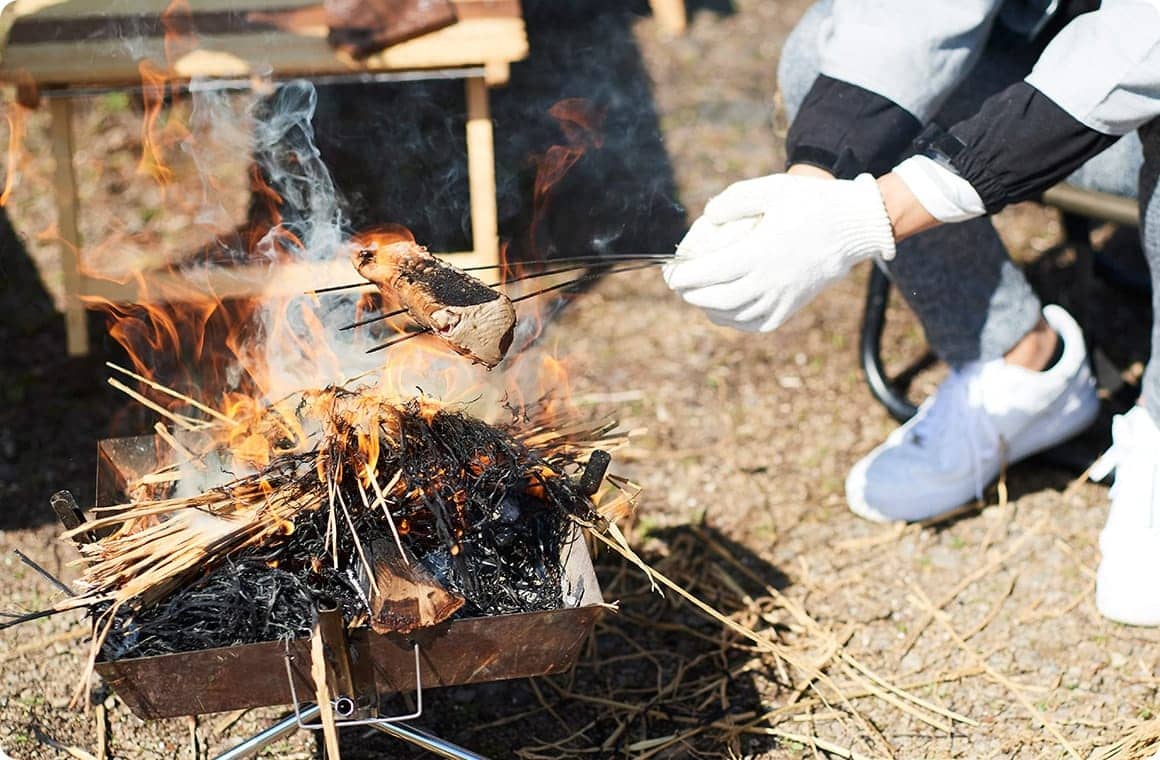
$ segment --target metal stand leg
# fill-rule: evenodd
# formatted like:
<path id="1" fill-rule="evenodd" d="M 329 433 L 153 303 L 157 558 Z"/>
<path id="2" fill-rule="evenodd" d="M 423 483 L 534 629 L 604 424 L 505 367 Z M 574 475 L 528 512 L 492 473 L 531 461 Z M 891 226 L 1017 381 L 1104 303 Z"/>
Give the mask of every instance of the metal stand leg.
<path id="1" fill-rule="evenodd" d="M 374 729 L 413 744 L 441 757 L 459 760 L 487 760 L 483 756 L 402 723 L 392 723 L 390 724 L 372 724 Z"/>
<path id="2" fill-rule="evenodd" d="M 316 704 L 302 707 L 298 715 L 292 714 L 278 723 L 245 741 L 234 748 L 217 756 L 214 760 L 242 760 L 256 754 L 271 744 L 294 733 L 299 727 L 299 720 L 309 722 L 319 717 L 320 709 Z M 438 756 L 458 760 L 487 760 L 484 756 L 472 752 L 464 748 L 402 723 L 370 724 L 374 729 L 419 747 Z"/>
<path id="3" fill-rule="evenodd" d="M 276 741 L 292 734 L 298 730 L 298 720 L 312 720 L 318 717 L 321 709 L 316 705 L 309 705 L 301 709 L 298 714 L 292 714 L 278 723 L 245 741 L 234 748 L 218 756 L 214 760 L 239 760 L 250 757 Z"/>

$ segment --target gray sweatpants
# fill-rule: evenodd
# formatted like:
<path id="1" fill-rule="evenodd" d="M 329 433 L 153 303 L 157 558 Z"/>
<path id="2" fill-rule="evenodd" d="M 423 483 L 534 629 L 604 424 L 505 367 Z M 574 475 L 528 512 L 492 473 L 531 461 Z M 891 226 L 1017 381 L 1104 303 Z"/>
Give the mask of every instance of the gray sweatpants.
<path id="1" fill-rule="evenodd" d="M 962 223 L 944 225 L 904 241 L 887 271 L 921 322 L 933 350 L 952 367 L 1003 356 L 1036 324 L 1042 307 L 1019 268 L 1011 261 L 990 220 L 985 217 Z M 1083 187 L 1143 199 L 1141 235 L 1153 282 L 1153 313 L 1160 314 L 1160 193 L 1156 192 L 1160 175 L 1160 124 L 1154 122 L 1125 137 L 1076 171 L 1068 181 Z M 1013 45 L 1008 34 L 1001 43 L 994 39 L 966 79 L 944 102 L 934 120 L 946 127 L 974 113 L 985 98 L 1026 76 L 1040 51 L 1031 44 Z M 794 118 L 819 70 L 818 39 L 832 7 L 832 0 L 820 0 L 810 8 L 788 38 L 780 57 L 779 84 L 790 120 Z M 1160 421 L 1160 320 L 1153 319 L 1152 352 L 1143 380 L 1144 399 L 1154 420 Z"/>

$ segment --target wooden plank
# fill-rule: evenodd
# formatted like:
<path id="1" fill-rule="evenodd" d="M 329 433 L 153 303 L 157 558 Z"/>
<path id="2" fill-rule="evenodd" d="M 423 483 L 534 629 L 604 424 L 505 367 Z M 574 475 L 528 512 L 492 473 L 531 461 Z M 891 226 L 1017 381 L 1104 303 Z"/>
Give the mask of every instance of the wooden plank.
<path id="1" fill-rule="evenodd" d="M 487 85 L 483 78 L 476 77 L 466 80 L 467 110 L 467 162 L 468 166 L 473 248 L 486 264 L 499 264 L 499 254 L 497 195 L 495 180 L 494 135 L 489 110 Z"/>
<path id="2" fill-rule="evenodd" d="M 338 729 L 335 724 L 335 712 L 332 704 L 331 673 L 327 665 L 326 643 L 323 639 L 322 627 L 316 623 L 311 636 L 311 674 L 314 681 L 316 702 L 320 709 L 320 720 L 323 732 L 326 760 L 339 760 L 340 754 Z"/>
<path id="3" fill-rule="evenodd" d="M 687 23 L 687 14 L 684 0 L 650 0 L 652 12 L 660 27 L 669 34 L 678 35 L 682 34 L 686 31 Z"/>
<path id="4" fill-rule="evenodd" d="M 302 76 L 466 66 L 522 60 L 528 53 L 528 43 L 522 18 L 481 18 L 469 20 L 391 47 L 359 63 L 339 57 L 326 41 L 324 26 L 299 35 L 276 31 L 245 35 L 199 36 L 197 49 L 181 56 L 167 66 L 163 39 L 137 39 L 131 46 L 121 41 L 106 40 L 87 43 L 49 43 L 10 46 L 0 67 L 0 80 L 13 81 L 23 72 L 43 86 L 138 84 L 140 60 L 147 59 L 171 72 L 177 78 L 207 77 Z"/>
<path id="5" fill-rule="evenodd" d="M 316 34 L 318 29 L 325 29 L 327 19 L 322 5 L 290 6 L 259 8 L 233 7 L 209 10 L 200 8 L 191 12 L 168 14 L 151 13 L 126 15 L 120 10 L 100 15 L 75 15 L 52 17 L 37 15 L 23 17 L 13 25 L 7 38 L 9 46 L 22 46 L 47 43 L 68 43 L 89 44 L 98 41 L 121 41 L 163 37 L 172 34 L 193 39 L 202 35 L 260 34 L 281 29 L 292 34 L 304 29 Z M 475 2 L 460 7 L 457 11 L 461 20 L 495 17 L 519 18 L 519 5 L 512 0 L 497 0 L 492 2 Z M 441 24 L 425 33 L 437 31 Z"/>
<path id="6" fill-rule="evenodd" d="M 72 18 L 90 16 L 106 16 L 113 12 L 120 16 L 141 15 L 159 15 L 172 5 L 172 0 L 118 0 L 112 9 L 108 0 L 16 0 L 14 11 L 17 18 Z M 240 3 L 236 0 L 189 0 L 186 4 L 193 14 L 242 9 L 248 11 L 266 11 L 283 8 L 299 8 L 319 6 L 318 0 L 250 0 Z M 482 13 L 519 13 L 519 0 L 453 0 L 461 16 Z"/>
<path id="7" fill-rule="evenodd" d="M 64 302 L 67 351 L 70 356 L 86 355 L 89 349 L 85 307 L 80 298 L 81 281 L 79 251 L 78 206 L 75 173 L 73 163 L 72 103 L 68 98 L 51 100 L 51 139 L 54 162 L 54 185 L 60 243 L 58 247 L 64 297 Z"/>

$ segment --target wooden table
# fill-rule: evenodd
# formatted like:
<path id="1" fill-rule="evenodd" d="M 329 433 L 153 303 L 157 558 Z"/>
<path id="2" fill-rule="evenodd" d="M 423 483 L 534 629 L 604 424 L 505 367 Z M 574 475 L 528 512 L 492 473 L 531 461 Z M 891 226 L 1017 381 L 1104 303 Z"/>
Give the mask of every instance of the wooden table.
<path id="1" fill-rule="evenodd" d="M 455 0 L 460 20 L 453 25 L 390 47 L 359 63 L 337 54 L 326 41 L 327 28 L 320 24 L 290 31 L 267 22 L 256 22 L 250 12 L 317 10 L 318 0 L 188 0 L 188 25 L 195 35 L 196 46 L 167 58 L 162 15 L 171 0 L 122 0 L 112 6 L 101 0 L 19 0 L 4 12 L 15 15 L 0 62 L 0 81 L 35 83 L 50 108 L 66 312 L 67 350 L 74 355 L 88 353 L 83 297 L 94 296 L 118 302 L 165 299 L 165 294 L 188 293 L 190 284 L 179 275 L 159 271 L 146 273 L 149 295 L 145 296 L 135 283 L 121 284 L 87 276 L 79 267 L 80 246 L 72 119 L 73 99 L 104 90 L 139 86 L 141 61 L 148 61 L 177 83 L 196 78 L 235 80 L 240 87 L 254 81 L 301 77 L 319 81 L 331 80 L 453 77 L 465 80 L 467 120 L 466 131 L 473 249 L 456 257 L 460 265 L 493 264 L 499 260 L 493 129 L 489 111 L 488 87 L 507 82 L 510 63 L 527 57 L 528 43 L 519 0 Z M 239 268 L 208 273 L 204 286 L 218 297 L 244 297 L 272 291 L 268 268 Z M 280 272 L 275 288 L 288 292 L 350 281 L 350 266 L 346 261 L 327 265 L 299 265 Z"/>
<path id="2" fill-rule="evenodd" d="M 660 27 L 670 34 L 678 35 L 683 33 L 686 29 L 687 23 L 687 13 L 684 0 L 650 0 L 650 5 L 652 12 Z"/>

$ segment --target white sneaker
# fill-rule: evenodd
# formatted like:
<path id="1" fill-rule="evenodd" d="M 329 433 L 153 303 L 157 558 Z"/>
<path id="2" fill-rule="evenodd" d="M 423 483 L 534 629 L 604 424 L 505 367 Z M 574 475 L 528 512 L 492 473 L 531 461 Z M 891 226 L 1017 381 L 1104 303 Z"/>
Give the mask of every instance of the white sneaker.
<path id="1" fill-rule="evenodd" d="M 1106 618 L 1132 625 L 1160 625 L 1160 430 L 1144 407 L 1134 407 L 1130 412 L 1114 417 L 1112 427 L 1113 446 L 1092 468 L 1091 478 L 1101 481 L 1114 467 L 1115 479 L 1109 493 L 1111 503 L 1107 522 L 1099 537 L 1101 559 L 1097 574 L 1096 597 L 1097 608 Z"/>
<path id="2" fill-rule="evenodd" d="M 916 415 L 852 468 L 845 484 L 849 507 L 858 515 L 877 522 L 928 520 L 981 497 L 984 488 L 999 475 L 1000 468 L 1057 444 L 1088 428 L 1098 414 L 1097 390 L 1088 365 L 1082 332 L 1069 313 L 1052 304 L 1043 309 L 1044 318 L 1063 340 L 1063 354 L 1053 367 L 1039 373 L 1008 364 L 1002 359 L 971 363 L 949 375 L 934 395 L 921 405 Z"/>

